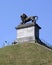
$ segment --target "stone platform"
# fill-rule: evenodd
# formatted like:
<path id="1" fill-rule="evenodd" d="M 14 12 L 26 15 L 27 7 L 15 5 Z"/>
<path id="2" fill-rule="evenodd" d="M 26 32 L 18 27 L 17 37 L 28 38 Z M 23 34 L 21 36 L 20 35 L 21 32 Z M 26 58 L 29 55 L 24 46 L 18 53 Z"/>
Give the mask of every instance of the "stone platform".
<path id="1" fill-rule="evenodd" d="M 23 42 L 27 42 L 34 41 L 35 42 L 37 36 L 39 39 L 39 29 L 41 29 L 41 27 L 37 24 L 36 24 L 33 22 L 34 23 L 30 22 L 32 23 L 22 24 L 18 25 L 16 28 L 17 32 L 17 36 L 16 41 L 19 43 Z"/>

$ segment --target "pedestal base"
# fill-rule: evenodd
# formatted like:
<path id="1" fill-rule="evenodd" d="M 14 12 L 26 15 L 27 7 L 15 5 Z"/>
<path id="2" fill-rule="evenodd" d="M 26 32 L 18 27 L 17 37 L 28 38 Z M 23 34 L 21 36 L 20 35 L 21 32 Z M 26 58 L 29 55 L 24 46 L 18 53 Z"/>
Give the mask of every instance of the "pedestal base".
<path id="1" fill-rule="evenodd" d="M 16 42 L 17 41 L 19 43 L 24 42 L 28 42 L 35 41 L 35 38 L 33 37 L 25 37 L 21 38 L 17 38 Z"/>

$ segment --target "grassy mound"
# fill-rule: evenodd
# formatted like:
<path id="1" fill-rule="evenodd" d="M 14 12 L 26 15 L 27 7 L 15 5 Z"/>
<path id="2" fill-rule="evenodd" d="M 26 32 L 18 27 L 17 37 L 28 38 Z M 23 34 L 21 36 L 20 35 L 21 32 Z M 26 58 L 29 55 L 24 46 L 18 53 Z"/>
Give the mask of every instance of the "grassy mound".
<path id="1" fill-rule="evenodd" d="M 50 50 L 46 48 L 45 47 L 38 44 L 30 43 L 22 43 L 24 44 L 19 44 L 5 47 L 1 49 L 0 50 L 0 65 L 52 65 L 52 50 Z"/>

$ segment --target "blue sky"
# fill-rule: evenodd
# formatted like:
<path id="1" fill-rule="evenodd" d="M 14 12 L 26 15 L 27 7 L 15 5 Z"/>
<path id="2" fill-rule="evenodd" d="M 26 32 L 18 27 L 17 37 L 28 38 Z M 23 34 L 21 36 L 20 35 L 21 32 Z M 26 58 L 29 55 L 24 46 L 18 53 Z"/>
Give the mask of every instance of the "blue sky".
<path id="1" fill-rule="evenodd" d="M 15 26 L 19 25 L 21 21 L 20 16 L 20 15 L 24 13 L 28 15 L 29 16 L 33 16 L 34 15 L 39 17 L 38 21 L 37 22 L 42 28 L 40 31 L 40 38 L 44 40 L 50 44 L 51 46 L 52 44 L 52 0 L 0 0 L 0 47 L 2 47 L 2 45 L 6 42 L 4 41 L 8 41 L 9 44 L 12 44 L 10 43 L 16 39 L 16 33 Z"/>

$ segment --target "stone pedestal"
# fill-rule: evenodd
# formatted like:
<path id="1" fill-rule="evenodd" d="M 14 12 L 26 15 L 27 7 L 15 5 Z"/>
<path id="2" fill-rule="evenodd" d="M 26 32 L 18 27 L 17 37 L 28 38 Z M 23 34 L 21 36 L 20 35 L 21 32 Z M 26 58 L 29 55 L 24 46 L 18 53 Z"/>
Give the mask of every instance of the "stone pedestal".
<path id="1" fill-rule="evenodd" d="M 32 23 L 28 23 L 26 24 L 21 24 L 16 27 L 17 32 L 17 36 L 16 40 L 18 43 L 25 42 L 30 42 L 34 41 L 35 42 L 36 41 L 36 37 L 39 38 L 39 29 L 41 29 L 40 25 L 39 27 L 38 24 Z"/>

